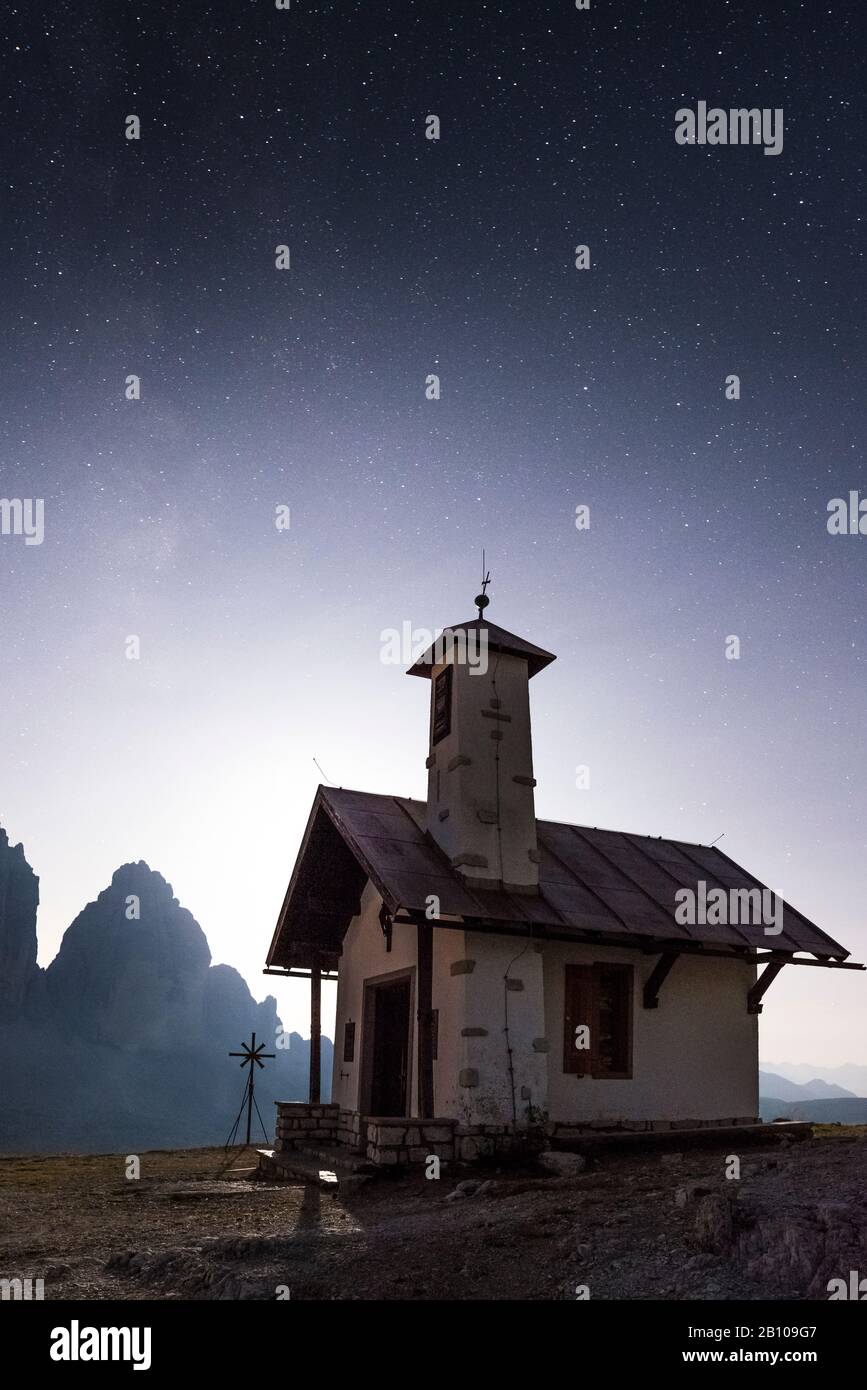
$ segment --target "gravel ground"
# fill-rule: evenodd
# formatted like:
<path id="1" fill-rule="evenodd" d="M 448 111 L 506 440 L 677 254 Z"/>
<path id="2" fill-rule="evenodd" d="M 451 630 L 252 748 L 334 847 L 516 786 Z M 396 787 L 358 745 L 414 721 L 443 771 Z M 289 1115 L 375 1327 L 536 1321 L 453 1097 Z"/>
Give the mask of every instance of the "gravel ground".
<path id="1" fill-rule="evenodd" d="M 445 1172 L 437 1182 L 416 1176 L 372 1181 L 343 1194 L 314 1186 L 254 1181 L 252 1151 L 200 1150 L 144 1153 L 138 1181 L 125 1178 L 125 1155 L 0 1158 L 0 1278 L 44 1278 L 46 1299 L 173 1298 L 412 1299 L 742 1299 L 827 1298 L 827 1279 L 867 1265 L 867 1129 L 817 1127 L 813 1140 L 744 1150 L 738 1179 L 727 1179 L 730 1153 L 721 1149 L 598 1155 L 575 1177 L 547 1176 L 538 1169 Z M 491 1179 L 483 1193 L 449 1197 L 458 1182 Z"/>

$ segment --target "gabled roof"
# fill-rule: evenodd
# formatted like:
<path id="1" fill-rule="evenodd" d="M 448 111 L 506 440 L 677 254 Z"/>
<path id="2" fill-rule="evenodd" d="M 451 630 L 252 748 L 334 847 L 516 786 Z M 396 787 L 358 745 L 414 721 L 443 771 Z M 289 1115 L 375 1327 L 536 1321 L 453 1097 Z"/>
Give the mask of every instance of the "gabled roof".
<path id="1" fill-rule="evenodd" d="M 446 634 L 479 633 L 478 641 L 485 643 L 487 650 L 524 658 L 528 664 L 528 671 L 530 679 L 557 658 L 553 654 L 483 618 L 478 618 L 445 628 L 439 642 L 443 642 Z M 434 663 L 435 644 L 422 654 L 410 668 L 406 674 L 430 678 Z"/>
<path id="2" fill-rule="evenodd" d="M 537 820 L 540 890 L 534 897 L 469 887 L 425 830 L 425 803 L 408 799 L 319 786 L 268 955 L 268 966 L 310 965 L 311 952 L 318 951 L 324 969 L 335 967 L 345 929 L 359 909 L 361 891 L 369 877 L 390 914 L 424 915 L 429 894 L 439 897 L 441 917 L 462 918 L 468 928 L 508 931 L 518 930 L 563 940 L 604 940 L 609 944 L 673 950 L 715 948 L 735 953 L 773 950 L 780 953 L 808 952 L 823 962 L 843 961 L 850 953 L 788 904 L 784 905 L 782 933 L 767 935 L 761 925 L 679 925 L 675 920 L 675 894 L 680 887 L 696 890 L 699 879 L 712 888 L 761 889 L 765 886 L 716 847 Z"/>

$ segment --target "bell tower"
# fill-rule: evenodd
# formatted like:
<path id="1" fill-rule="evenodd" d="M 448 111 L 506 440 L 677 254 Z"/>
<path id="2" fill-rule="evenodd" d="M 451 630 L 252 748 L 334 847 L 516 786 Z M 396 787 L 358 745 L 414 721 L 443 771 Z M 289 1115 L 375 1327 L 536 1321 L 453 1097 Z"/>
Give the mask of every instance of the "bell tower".
<path id="1" fill-rule="evenodd" d="M 489 604 L 486 577 L 477 600 L 478 618 L 446 629 L 407 672 L 431 680 L 427 810 L 427 831 L 471 887 L 534 894 L 539 888 L 529 692 L 529 680 L 556 658 L 552 654 L 491 623 L 483 615 Z"/>

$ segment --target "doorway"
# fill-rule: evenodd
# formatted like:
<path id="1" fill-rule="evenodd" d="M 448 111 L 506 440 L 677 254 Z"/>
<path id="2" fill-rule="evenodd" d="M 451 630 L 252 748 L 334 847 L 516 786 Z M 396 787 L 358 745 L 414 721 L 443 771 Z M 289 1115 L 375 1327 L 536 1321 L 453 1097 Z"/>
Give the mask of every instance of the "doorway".
<path id="1" fill-rule="evenodd" d="M 388 1117 L 409 1115 L 410 1080 L 412 972 L 402 973 L 366 983 L 364 1005 L 364 1057 L 362 1095 L 362 1113 L 375 1116 Z"/>

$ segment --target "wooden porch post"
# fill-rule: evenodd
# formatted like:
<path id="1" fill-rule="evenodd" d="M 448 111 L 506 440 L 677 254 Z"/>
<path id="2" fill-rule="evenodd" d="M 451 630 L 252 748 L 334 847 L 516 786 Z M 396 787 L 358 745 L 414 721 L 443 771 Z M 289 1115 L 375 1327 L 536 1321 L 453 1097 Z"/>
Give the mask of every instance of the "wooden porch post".
<path id="1" fill-rule="evenodd" d="M 433 1059 L 432 1038 L 432 978 L 433 928 L 430 922 L 418 921 L 417 926 L 417 957 L 418 967 L 417 990 L 418 1012 L 418 1105 L 420 1118 L 432 1118 L 434 1113 Z"/>
<path id="2" fill-rule="evenodd" d="M 313 958 L 311 968 L 311 1006 L 309 1099 L 311 1104 L 320 1103 L 321 1049 L 321 977 L 319 956 L 317 952 Z"/>

